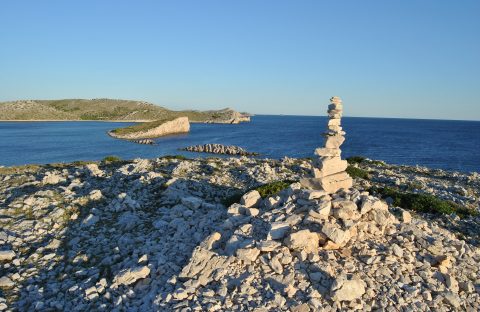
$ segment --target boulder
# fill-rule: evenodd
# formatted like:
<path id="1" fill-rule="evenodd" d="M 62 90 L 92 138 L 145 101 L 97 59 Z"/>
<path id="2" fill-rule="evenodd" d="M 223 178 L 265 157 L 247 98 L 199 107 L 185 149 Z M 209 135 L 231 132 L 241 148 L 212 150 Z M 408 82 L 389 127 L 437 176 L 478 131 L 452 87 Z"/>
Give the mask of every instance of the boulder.
<path id="1" fill-rule="evenodd" d="M 371 211 L 372 210 L 379 210 L 388 211 L 388 205 L 384 202 L 379 199 L 372 196 L 367 196 L 369 197 L 364 197 L 362 198 L 362 202 L 360 206 L 360 213 L 363 215 Z"/>
<path id="2" fill-rule="evenodd" d="M 402 209 L 401 213 L 402 215 L 402 221 L 407 224 L 412 222 L 412 218 L 411 214 L 407 211 Z"/>
<path id="3" fill-rule="evenodd" d="M 342 275 L 336 278 L 331 287 L 330 293 L 333 300 L 338 302 L 345 301 L 352 301 L 361 298 L 364 293 L 366 292 L 364 283 L 358 279 L 347 279 L 347 276 Z"/>
<path id="4" fill-rule="evenodd" d="M 322 233 L 330 239 L 331 241 L 340 246 L 347 242 L 350 238 L 350 236 L 348 231 L 344 231 L 337 225 L 331 223 L 327 223 L 322 226 Z"/>
<path id="5" fill-rule="evenodd" d="M 0 261 L 10 261 L 14 259 L 16 255 L 14 251 L 10 250 L 2 250 L 4 251 L 0 251 Z"/>
<path id="6" fill-rule="evenodd" d="M 268 234 L 268 239 L 275 240 L 280 240 L 284 238 L 286 234 L 290 231 L 290 226 L 288 222 L 272 222 L 270 230 Z"/>
<path id="7" fill-rule="evenodd" d="M 325 200 L 318 203 L 314 208 L 310 209 L 309 214 L 310 215 L 315 218 L 320 219 L 326 219 L 329 217 L 331 210 L 331 203 L 329 200 Z"/>
<path id="8" fill-rule="evenodd" d="M 253 262 L 256 260 L 260 253 L 260 250 L 256 248 L 246 248 L 244 249 L 238 249 L 236 252 L 237 257 L 242 260 L 246 262 Z"/>
<path id="9" fill-rule="evenodd" d="M 293 250 L 300 251 L 304 251 L 310 253 L 318 251 L 319 245 L 319 237 L 317 233 L 312 232 L 309 230 L 301 230 L 290 234 L 288 238 L 285 239 L 285 245 L 289 248 Z"/>
<path id="10" fill-rule="evenodd" d="M 245 194 L 241 197 L 240 203 L 248 208 L 253 207 L 258 207 L 261 201 L 261 197 L 259 192 L 255 190 L 253 190 Z"/>
<path id="11" fill-rule="evenodd" d="M 5 276 L 4 276 L 0 278 L 0 288 L 9 288 L 14 286 L 15 284 L 9 277 Z"/>
<path id="12" fill-rule="evenodd" d="M 92 226 L 99 221 L 99 217 L 92 214 L 89 214 L 82 222 L 82 227 L 88 227 Z"/>
<path id="13" fill-rule="evenodd" d="M 332 201 L 332 213 L 335 218 L 344 220 L 358 220 L 360 217 L 357 206 L 354 202 L 347 200 L 336 200 Z"/>
<path id="14" fill-rule="evenodd" d="M 192 197 L 185 197 L 181 199 L 181 203 L 188 208 L 192 209 L 196 209 L 200 207 L 202 205 L 203 201 L 203 200 L 197 197 L 190 196 Z"/>
<path id="15" fill-rule="evenodd" d="M 126 269 L 121 271 L 114 277 L 113 281 L 112 288 L 115 288 L 122 285 L 128 285 L 132 284 L 141 279 L 143 279 L 147 277 L 150 273 L 150 269 L 146 266 L 140 266 L 129 269 Z"/>
<path id="16" fill-rule="evenodd" d="M 53 174 L 48 174 L 42 178 L 42 183 L 48 185 L 53 185 L 61 183 L 66 181 L 66 179 L 59 175 Z"/>

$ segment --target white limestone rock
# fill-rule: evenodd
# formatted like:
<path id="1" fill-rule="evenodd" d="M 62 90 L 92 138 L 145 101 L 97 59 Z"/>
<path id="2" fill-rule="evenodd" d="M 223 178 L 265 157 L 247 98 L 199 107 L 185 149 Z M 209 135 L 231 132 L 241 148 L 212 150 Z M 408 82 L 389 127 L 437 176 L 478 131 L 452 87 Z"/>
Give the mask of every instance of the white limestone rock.
<path id="1" fill-rule="evenodd" d="M 63 177 L 59 175 L 50 173 L 50 174 L 45 175 L 42 180 L 42 183 L 48 185 L 55 185 L 66 181 L 67 180 Z"/>
<path id="2" fill-rule="evenodd" d="M 331 211 L 331 207 L 332 207 L 331 201 L 327 200 L 323 200 L 325 201 L 320 201 L 315 207 L 309 210 L 309 215 L 310 215 L 315 218 L 322 219 L 327 219 L 329 216 Z"/>
<path id="3" fill-rule="evenodd" d="M 353 181 L 351 177 L 345 172 L 338 173 L 328 176 L 321 178 L 305 178 L 300 180 L 300 182 L 303 186 L 307 188 L 319 190 L 323 190 L 329 194 L 333 194 L 337 192 L 341 189 L 350 189 L 353 185 Z"/>
<path id="4" fill-rule="evenodd" d="M 99 221 L 99 217 L 95 215 L 91 214 L 89 214 L 82 222 L 82 227 L 90 227 L 97 223 Z"/>
<path id="5" fill-rule="evenodd" d="M 125 285 L 130 285 L 141 279 L 143 279 L 150 275 L 150 269 L 146 266 L 139 266 L 129 269 L 125 269 L 121 271 L 114 277 L 113 281 L 112 288 L 117 288 L 118 286 Z"/>
<path id="6" fill-rule="evenodd" d="M 360 213 L 363 215 L 373 210 L 379 210 L 388 211 L 388 205 L 384 202 L 377 198 L 372 196 L 367 196 L 369 197 L 364 197 L 362 198 L 362 202 L 360 206 Z"/>
<path id="7" fill-rule="evenodd" d="M 318 160 L 314 162 L 314 178 L 322 178 L 327 176 L 345 171 L 348 166 L 348 162 L 345 160 L 343 160 L 339 157 L 323 157 Z"/>
<path id="8" fill-rule="evenodd" d="M 193 209 L 197 209 L 202 205 L 203 201 L 203 200 L 197 197 L 192 197 L 186 197 L 181 199 L 181 203 L 188 208 Z"/>
<path id="9" fill-rule="evenodd" d="M 5 276 L 4 276 L 0 278 L 0 288 L 10 288 L 14 286 L 15 284 L 9 277 Z"/>
<path id="10" fill-rule="evenodd" d="M 338 225 L 330 223 L 325 223 L 322 227 L 322 233 L 326 236 L 337 245 L 342 245 L 347 242 L 350 238 L 350 236 L 348 232 L 347 231 L 343 231 Z"/>
<path id="11" fill-rule="evenodd" d="M 309 230 L 301 230 L 290 234 L 285 240 L 285 245 L 292 250 L 301 251 L 305 251 L 306 253 L 310 253 L 318 251 L 319 247 L 319 237 L 317 233 L 312 232 Z"/>
<path id="12" fill-rule="evenodd" d="M 340 157 L 341 155 L 341 150 L 338 148 L 316 148 L 314 154 L 320 157 Z"/>
<path id="13" fill-rule="evenodd" d="M 248 262 L 254 262 L 260 254 L 260 250 L 256 248 L 246 248 L 242 249 L 238 249 L 236 252 L 237 257 L 242 260 Z"/>
<path id="14" fill-rule="evenodd" d="M 94 190 L 89 193 L 89 199 L 93 201 L 97 201 L 102 199 L 103 197 L 103 195 L 101 191 L 99 190 Z"/>
<path id="15" fill-rule="evenodd" d="M 357 206 L 355 203 L 349 200 L 342 199 L 338 199 L 333 201 L 332 202 L 332 213 L 335 218 L 344 220 L 358 220 L 360 217 Z"/>
<path id="16" fill-rule="evenodd" d="M 98 165 L 96 164 L 88 164 L 86 165 L 85 166 L 86 170 L 91 176 L 96 177 L 103 177 L 105 176 L 105 172 L 99 169 Z"/>
<path id="17" fill-rule="evenodd" d="M 332 285 L 330 290 L 332 299 L 337 302 L 348 301 L 352 301 L 361 298 L 366 291 L 364 283 L 359 279 L 347 279 L 347 276 L 342 275 L 336 278 Z"/>
<path id="18" fill-rule="evenodd" d="M 0 251 L 0 261 L 6 261 L 4 262 L 10 261 L 14 259 L 16 255 L 14 251 L 10 250 L 4 250 Z"/>
<path id="19" fill-rule="evenodd" d="M 281 222 L 272 222 L 270 230 L 268 234 L 268 239 L 271 240 L 280 240 L 284 238 L 286 234 L 290 231 L 290 224 L 287 222 L 283 222 L 279 221 Z"/>
<path id="20" fill-rule="evenodd" d="M 241 197 L 240 203 L 248 208 L 253 207 L 258 207 L 261 201 L 261 197 L 259 192 L 255 190 L 253 190 L 245 194 Z"/>
<path id="21" fill-rule="evenodd" d="M 344 143 L 345 139 L 343 135 L 333 135 L 331 136 L 327 136 L 325 140 L 325 148 L 330 149 L 338 149 Z"/>

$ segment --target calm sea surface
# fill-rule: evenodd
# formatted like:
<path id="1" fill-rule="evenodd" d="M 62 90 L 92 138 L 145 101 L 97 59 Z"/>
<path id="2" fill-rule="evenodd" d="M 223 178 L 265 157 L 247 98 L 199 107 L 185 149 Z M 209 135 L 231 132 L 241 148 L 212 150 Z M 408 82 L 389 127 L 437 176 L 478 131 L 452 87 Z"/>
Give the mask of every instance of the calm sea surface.
<path id="1" fill-rule="evenodd" d="M 241 146 L 250 151 L 261 153 L 263 157 L 280 158 L 284 156 L 297 157 L 312 156 L 314 149 L 324 144 L 320 134 L 326 127 L 327 117 L 280 116 L 255 116 L 250 123 L 236 125 L 192 124 L 190 134 L 165 137 L 156 140 L 156 145 L 141 145 L 111 138 L 106 133 L 109 129 L 129 125 L 124 123 L 90 122 L 0 122 L 0 164 L 5 166 L 38 163 L 68 162 L 78 160 L 99 160 L 108 155 L 117 155 L 124 159 L 143 158 L 151 158 L 164 155 L 181 154 L 192 157 L 212 155 L 182 152 L 177 149 L 191 145 L 210 143 L 216 143 Z M 450 170 L 469 171 L 480 171 L 480 122 L 366 118 L 350 118 L 346 117 L 342 120 L 348 137 L 343 147 L 343 156 L 361 155 L 395 164 L 419 165 Z"/>

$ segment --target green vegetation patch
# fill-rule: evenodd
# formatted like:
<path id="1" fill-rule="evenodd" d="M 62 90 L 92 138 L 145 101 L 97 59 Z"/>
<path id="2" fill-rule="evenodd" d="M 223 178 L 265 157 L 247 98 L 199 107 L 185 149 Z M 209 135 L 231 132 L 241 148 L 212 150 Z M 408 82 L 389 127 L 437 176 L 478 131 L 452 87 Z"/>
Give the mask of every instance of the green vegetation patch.
<path id="1" fill-rule="evenodd" d="M 175 119 L 176 118 L 165 118 L 167 119 L 163 119 L 150 122 L 141 123 L 126 127 L 122 128 L 119 128 L 112 130 L 112 134 L 113 133 L 117 135 L 125 135 L 133 133 L 144 132 L 162 125 L 163 124 L 169 121 L 171 121 Z"/>
<path id="2" fill-rule="evenodd" d="M 353 178 L 360 178 L 368 180 L 370 179 L 369 172 L 366 170 L 349 165 L 346 170 L 347 173 Z"/>
<path id="3" fill-rule="evenodd" d="M 292 181 L 276 181 L 261 186 L 255 189 L 260 193 L 260 194 L 262 198 L 265 198 L 276 194 L 290 186 L 290 184 L 294 182 Z"/>
<path id="4" fill-rule="evenodd" d="M 362 156 L 354 156 L 346 158 L 347 162 L 350 164 L 359 164 L 366 160 L 366 158 Z"/>
<path id="5" fill-rule="evenodd" d="M 222 204 L 227 207 L 228 207 L 235 203 L 239 203 L 242 196 L 246 193 L 252 190 L 257 190 L 263 199 L 264 198 L 274 195 L 287 188 L 293 183 L 297 181 L 283 180 L 285 181 L 277 181 L 265 184 L 259 187 L 249 189 L 243 192 L 238 192 L 232 195 L 227 197 L 222 200 Z"/>
<path id="6" fill-rule="evenodd" d="M 102 159 L 102 163 L 107 164 L 109 164 L 119 162 L 123 160 L 120 157 L 112 155 L 108 155 L 110 156 L 107 156 Z"/>
<path id="7" fill-rule="evenodd" d="M 442 200 L 430 194 L 417 194 L 405 192 L 401 192 L 392 188 L 387 187 L 383 188 L 377 188 L 375 187 L 370 190 L 381 195 L 384 198 L 391 197 L 394 205 L 400 207 L 418 212 L 448 214 L 455 214 L 461 217 L 476 215 L 476 211 L 449 201 Z"/>

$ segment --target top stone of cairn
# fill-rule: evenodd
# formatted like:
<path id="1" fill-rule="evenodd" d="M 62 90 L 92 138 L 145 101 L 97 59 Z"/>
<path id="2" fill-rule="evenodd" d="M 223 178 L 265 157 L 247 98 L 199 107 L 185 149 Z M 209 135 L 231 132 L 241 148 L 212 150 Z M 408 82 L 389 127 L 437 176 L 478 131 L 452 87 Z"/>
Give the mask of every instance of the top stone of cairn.
<path id="1" fill-rule="evenodd" d="M 330 102 L 333 104 L 342 104 L 342 102 L 341 98 L 337 96 L 334 96 L 330 98 Z"/>

